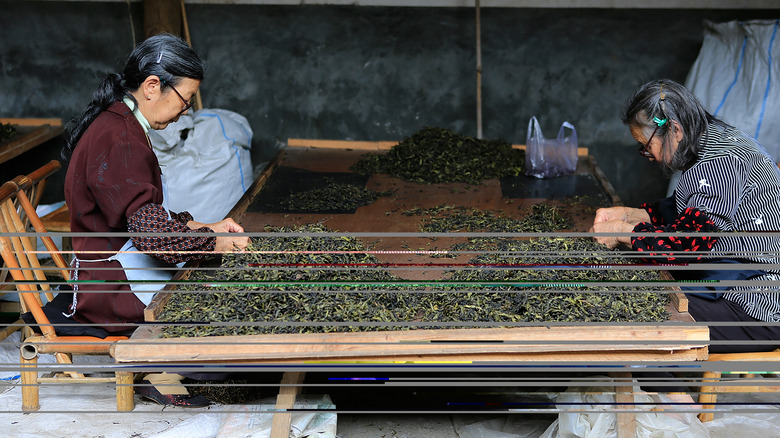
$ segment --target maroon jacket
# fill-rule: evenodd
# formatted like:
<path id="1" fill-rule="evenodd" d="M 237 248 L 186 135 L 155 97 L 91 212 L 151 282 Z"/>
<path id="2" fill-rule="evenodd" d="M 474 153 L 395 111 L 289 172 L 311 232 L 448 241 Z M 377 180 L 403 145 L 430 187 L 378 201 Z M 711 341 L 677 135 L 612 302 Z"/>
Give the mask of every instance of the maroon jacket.
<path id="1" fill-rule="evenodd" d="M 185 224 L 193 218 L 187 213 L 173 214 L 170 220 L 162 207 L 163 195 L 159 163 L 141 126 L 128 107 L 123 102 L 115 102 L 99 115 L 84 133 L 73 153 L 65 178 L 65 199 L 70 212 L 71 232 L 95 232 L 96 236 L 72 238 L 73 247 L 79 260 L 105 259 L 118 251 L 130 236 L 107 236 L 102 234 L 114 232 L 193 232 Z M 78 289 L 76 313 L 73 317 L 76 321 L 101 325 L 108 331 L 122 331 L 132 327 L 107 325 L 113 323 L 129 323 L 143 321 L 144 306 L 130 290 L 129 284 L 116 284 L 127 279 L 118 261 L 82 263 L 78 272 Z M 212 251 L 215 244 L 215 237 L 202 235 L 191 238 L 133 238 L 138 250 L 193 250 Z M 183 254 L 176 257 L 157 257 L 172 261 L 183 261 L 204 256 Z M 107 283 L 83 284 L 85 280 L 103 280 Z M 195 232 L 211 232 L 206 227 Z M 104 253 L 91 253 L 87 251 L 107 251 Z M 103 270 L 95 268 L 112 268 Z"/>

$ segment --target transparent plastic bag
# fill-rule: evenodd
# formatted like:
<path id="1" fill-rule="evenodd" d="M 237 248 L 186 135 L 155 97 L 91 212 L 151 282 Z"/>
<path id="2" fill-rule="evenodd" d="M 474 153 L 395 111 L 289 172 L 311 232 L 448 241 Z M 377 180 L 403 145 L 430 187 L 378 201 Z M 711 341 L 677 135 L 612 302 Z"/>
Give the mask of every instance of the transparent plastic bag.
<path id="1" fill-rule="evenodd" d="M 535 115 L 529 121 L 526 144 L 526 175 L 541 178 L 551 178 L 575 173 L 577 163 L 577 153 L 578 143 L 576 131 L 573 125 L 567 121 L 563 122 L 556 139 L 545 139 Z M 566 135 L 566 129 L 570 129 L 570 134 Z"/>

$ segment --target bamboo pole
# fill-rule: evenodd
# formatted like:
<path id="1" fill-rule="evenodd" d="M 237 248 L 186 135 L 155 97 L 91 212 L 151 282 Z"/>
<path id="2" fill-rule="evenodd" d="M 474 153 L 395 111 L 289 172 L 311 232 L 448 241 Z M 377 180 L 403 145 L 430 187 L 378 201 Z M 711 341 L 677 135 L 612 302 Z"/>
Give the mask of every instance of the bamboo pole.
<path id="1" fill-rule="evenodd" d="M 192 47 L 189 29 L 184 0 L 181 0 L 181 12 L 183 28 L 185 38 L 188 44 Z M 199 88 L 195 95 L 195 102 L 194 109 L 198 110 L 203 108 L 203 105 L 200 90 Z"/>
<path id="2" fill-rule="evenodd" d="M 20 352 L 21 371 L 20 369 L 22 389 L 22 410 L 25 412 L 32 412 L 37 411 L 40 409 L 37 365 L 37 355 L 30 359 L 26 359 Z"/>
<path id="3" fill-rule="evenodd" d="M 477 130 L 477 139 L 483 139 L 482 124 L 482 101 L 481 78 L 482 73 L 481 50 L 481 34 L 480 11 L 480 0 L 475 0 L 476 12 L 476 94 L 477 106 L 476 110 Z"/>
<path id="4" fill-rule="evenodd" d="M 133 396 L 134 392 L 133 385 L 134 374 L 131 372 L 116 372 L 116 387 L 117 407 L 117 411 L 124 412 L 128 412 L 134 410 L 134 400 Z"/>

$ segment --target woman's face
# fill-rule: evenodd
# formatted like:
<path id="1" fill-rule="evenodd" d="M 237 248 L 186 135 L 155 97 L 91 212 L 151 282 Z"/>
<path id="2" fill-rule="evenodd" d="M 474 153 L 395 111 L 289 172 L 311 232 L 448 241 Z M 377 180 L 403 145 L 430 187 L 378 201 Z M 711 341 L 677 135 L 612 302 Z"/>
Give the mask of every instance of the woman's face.
<path id="1" fill-rule="evenodd" d="M 645 156 L 652 161 L 662 162 L 663 155 L 662 138 L 657 135 L 658 130 L 655 130 L 654 134 L 651 134 L 649 138 L 645 136 L 641 126 L 637 125 L 630 125 L 630 132 L 632 136 L 641 146 L 640 152 Z"/>
<path id="2" fill-rule="evenodd" d="M 187 113 L 186 106 L 193 98 L 198 90 L 201 81 L 189 78 L 183 78 L 175 85 L 175 89 L 168 83 L 163 92 L 161 87 L 156 90 L 150 100 L 148 105 L 144 105 L 141 109 L 144 116 L 150 124 L 151 128 L 157 130 L 164 129 L 169 124 L 178 120 L 181 115 Z"/>

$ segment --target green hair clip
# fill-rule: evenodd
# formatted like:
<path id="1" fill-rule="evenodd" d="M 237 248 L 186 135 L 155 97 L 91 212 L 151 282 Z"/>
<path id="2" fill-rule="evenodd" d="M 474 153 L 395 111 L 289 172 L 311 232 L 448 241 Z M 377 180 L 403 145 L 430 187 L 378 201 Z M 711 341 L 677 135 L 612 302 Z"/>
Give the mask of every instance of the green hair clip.
<path id="1" fill-rule="evenodd" d="M 659 127 L 663 126 L 668 120 L 667 118 L 661 119 L 657 118 L 659 117 L 654 117 L 653 120 L 657 125 Z"/>

